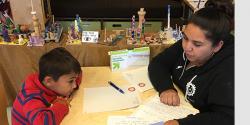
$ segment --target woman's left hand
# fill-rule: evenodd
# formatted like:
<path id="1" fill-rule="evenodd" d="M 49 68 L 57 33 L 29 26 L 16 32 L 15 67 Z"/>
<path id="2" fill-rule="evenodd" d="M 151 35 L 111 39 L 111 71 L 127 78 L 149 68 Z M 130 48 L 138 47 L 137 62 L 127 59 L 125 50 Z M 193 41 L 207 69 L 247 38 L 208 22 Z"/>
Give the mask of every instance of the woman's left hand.
<path id="1" fill-rule="evenodd" d="M 163 124 L 166 125 L 179 125 L 178 121 L 176 120 L 170 120 L 168 121 L 167 121 Z"/>

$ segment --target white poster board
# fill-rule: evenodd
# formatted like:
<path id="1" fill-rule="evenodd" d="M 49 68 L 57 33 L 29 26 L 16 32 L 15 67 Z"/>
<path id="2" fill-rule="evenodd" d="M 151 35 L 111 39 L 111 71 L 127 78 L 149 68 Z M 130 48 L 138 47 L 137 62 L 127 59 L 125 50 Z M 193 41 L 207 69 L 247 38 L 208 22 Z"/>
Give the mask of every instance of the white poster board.
<path id="1" fill-rule="evenodd" d="M 127 69 L 128 67 L 139 66 L 147 66 L 149 64 L 150 52 L 150 48 L 148 47 L 142 47 L 138 48 L 135 48 L 131 50 L 126 50 L 128 49 L 122 50 L 111 51 L 109 52 L 110 58 L 110 67 L 112 71 L 115 71 Z"/>

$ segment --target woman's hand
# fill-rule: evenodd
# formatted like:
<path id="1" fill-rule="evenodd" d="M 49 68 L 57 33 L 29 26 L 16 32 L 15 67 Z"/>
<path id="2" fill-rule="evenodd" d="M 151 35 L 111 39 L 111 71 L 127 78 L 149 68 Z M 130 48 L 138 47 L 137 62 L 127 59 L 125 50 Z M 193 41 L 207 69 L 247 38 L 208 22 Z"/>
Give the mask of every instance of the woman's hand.
<path id="1" fill-rule="evenodd" d="M 171 89 L 163 91 L 160 95 L 160 101 L 165 104 L 172 106 L 178 106 L 180 103 L 180 99 L 177 92 L 175 90 Z"/>
<path id="2" fill-rule="evenodd" d="M 167 121 L 163 124 L 166 125 L 179 125 L 178 121 L 176 120 L 170 120 L 168 121 Z"/>

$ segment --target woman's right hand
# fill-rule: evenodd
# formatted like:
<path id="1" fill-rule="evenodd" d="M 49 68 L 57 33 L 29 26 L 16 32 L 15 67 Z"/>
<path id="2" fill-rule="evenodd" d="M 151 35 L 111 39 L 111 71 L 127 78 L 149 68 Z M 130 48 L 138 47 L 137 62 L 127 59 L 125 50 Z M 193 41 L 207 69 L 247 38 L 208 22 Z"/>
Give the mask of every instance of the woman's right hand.
<path id="1" fill-rule="evenodd" d="M 165 104 L 172 106 L 178 106 L 180 103 L 180 99 L 177 92 L 175 90 L 171 89 L 163 91 L 160 95 L 160 101 Z"/>

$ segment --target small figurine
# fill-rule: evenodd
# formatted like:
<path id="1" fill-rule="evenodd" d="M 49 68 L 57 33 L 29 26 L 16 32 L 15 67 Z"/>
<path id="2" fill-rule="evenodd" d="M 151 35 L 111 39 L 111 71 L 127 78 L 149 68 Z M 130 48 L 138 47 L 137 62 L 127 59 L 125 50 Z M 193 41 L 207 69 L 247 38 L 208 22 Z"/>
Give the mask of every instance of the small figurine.
<path id="1" fill-rule="evenodd" d="M 72 39 L 77 39 L 77 35 L 78 36 L 75 28 L 74 25 L 71 25 L 70 28 L 70 34 L 68 35 L 70 35 Z"/>
<path id="2" fill-rule="evenodd" d="M 169 30 L 170 26 L 170 5 L 168 5 L 168 22 L 167 27 Z"/>
<path id="3" fill-rule="evenodd" d="M 107 42 L 107 37 L 106 28 L 105 26 L 104 33 L 104 42 Z"/>
<path id="4" fill-rule="evenodd" d="M 74 28 L 78 31 L 76 32 L 80 32 L 81 34 L 82 30 L 81 23 L 81 19 L 79 15 L 80 14 L 76 14 L 76 18 L 75 23 L 76 21 L 75 26 L 77 28 Z"/>
<path id="5" fill-rule="evenodd" d="M 39 21 L 37 17 L 36 16 L 36 12 L 34 11 L 31 12 L 32 16 L 33 24 L 34 28 L 34 32 L 32 34 L 31 32 L 30 40 L 28 44 L 28 46 L 43 46 L 45 42 L 41 35 L 41 29 Z"/>
<path id="6" fill-rule="evenodd" d="M 21 32 L 20 27 L 21 26 L 17 24 L 15 27 L 14 32 L 18 34 L 22 33 Z"/>
<path id="7" fill-rule="evenodd" d="M 139 10 L 138 13 L 139 19 L 138 28 L 142 28 L 142 24 L 144 20 L 144 17 L 146 13 L 144 10 L 144 8 L 140 8 L 140 12 Z"/>
<path id="8" fill-rule="evenodd" d="M 131 27 L 131 36 L 132 40 L 135 40 L 135 16 L 133 14 L 132 18 Z"/>
<path id="9" fill-rule="evenodd" d="M 18 40 L 18 44 L 22 44 L 24 40 L 21 34 L 19 34 L 18 37 L 19 37 Z"/>
<path id="10" fill-rule="evenodd" d="M 11 42 L 11 40 L 9 36 L 7 28 L 4 26 L 3 26 L 2 30 L 2 34 L 5 42 Z"/>

